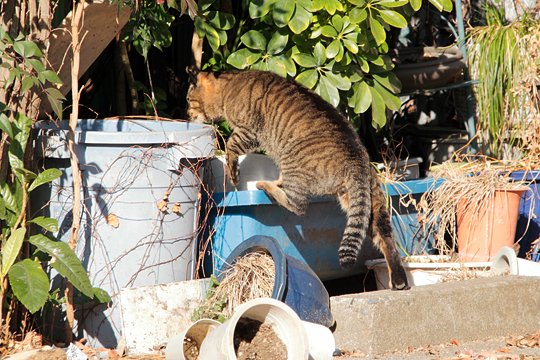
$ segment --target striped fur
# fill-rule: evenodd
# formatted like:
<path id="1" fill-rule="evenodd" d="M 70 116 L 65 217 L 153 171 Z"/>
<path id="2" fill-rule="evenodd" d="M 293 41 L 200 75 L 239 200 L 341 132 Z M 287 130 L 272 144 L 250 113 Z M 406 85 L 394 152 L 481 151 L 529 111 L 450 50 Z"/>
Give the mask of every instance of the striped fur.
<path id="1" fill-rule="evenodd" d="M 211 122 L 223 118 L 227 119 L 233 131 L 226 145 L 227 162 L 232 182 L 237 184 L 239 178 L 238 165 L 238 156 L 263 148 L 275 162 L 281 171 L 280 179 L 272 182 L 262 181 L 257 183 L 257 187 L 263 190 L 277 203 L 298 215 L 304 215 L 310 196 L 336 194 L 347 217 L 347 223 L 339 250 L 339 259 L 342 267 L 350 267 L 355 264 L 364 239 L 370 235 L 387 260 L 392 274 L 391 278 L 392 288 L 399 289 L 409 288 L 393 239 L 390 219 L 377 178 L 372 172 L 368 154 L 350 123 L 338 111 L 319 96 L 294 82 L 286 80 L 270 72 L 254 71 L 216 73 L 198 73 L 196 84 L 192 85 L 188 93 L 188 114 L 194 122 Z"/>

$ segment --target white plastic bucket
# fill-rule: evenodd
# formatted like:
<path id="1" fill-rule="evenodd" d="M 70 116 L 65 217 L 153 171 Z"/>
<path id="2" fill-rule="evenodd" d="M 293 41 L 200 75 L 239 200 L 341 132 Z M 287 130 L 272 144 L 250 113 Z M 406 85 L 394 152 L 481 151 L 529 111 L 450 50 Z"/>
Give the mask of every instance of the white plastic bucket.
<path id="1" fill-rule="evenodd" d="M 288 360 L 303 360 L 308 359 L 308 351 L 309 345 L 307 336 L 304 325 L 296 313 L 287 305 L 280 301 L 270 298 L 259 298 L 247 302 L 237 307 L 232 317 L 209 334 L 202 343 L 199 354 L 199 359 L 226 360 L 236 360 L 237 358 L 234 346 L 234 333 L 240 319 L 247 318 L 261 322 L 270 325 L 276 334 L 286 347 Z"/>
<path id="2" fill-rule="evenodd" d="M 330 329 L 322 325 L 306 321 L 302 321 L 304 327 L 308 338 L 309 360 L 332 360 L 336 347 L 335 340 Z"/>
<path id="3" fill-rule="evenodd" d="M 199 352 L 204 339 L 208 336 L 208 334 L 222 324 L 216 320 L 208 319 L 202 319 L 195 322 L 180 334 L 170 339 L 165 350 L 165 360 L 183 360 L 187 359 L 186 352 L 189 351 L 189 347 L 184 345 L 184 341 L 188 339 L 193 342 L 192 346 L 196 346 Z"/>
<path id="4" fill-rule="evenodd" d="M 540 276 L 540 263 L 535 262 L 517 257 L 514 250 L 509 247 L 502 247 L 495 256 L 493 261 L 492 270 L 497 273 L 500 274 L 508 273 L 512 275 L 527 276 Z"/>

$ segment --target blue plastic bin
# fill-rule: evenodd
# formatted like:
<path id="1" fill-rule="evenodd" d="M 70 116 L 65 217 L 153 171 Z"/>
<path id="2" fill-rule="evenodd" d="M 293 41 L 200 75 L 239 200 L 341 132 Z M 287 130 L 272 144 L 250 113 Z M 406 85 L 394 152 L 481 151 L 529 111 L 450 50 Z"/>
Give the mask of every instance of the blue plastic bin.
<path id="1" fill-rule="evenodd" d="M 511 177 L 517 180 L 524 180 L 530 182 L 529 186 L 530 190 L 523 195 L 520 203 L 519 216 L 516 231 L 516 241 L 520 241 L 520 246 L 519 257 L 526 258 L 529 252 L 533 261 L 540 261 L 540 244 L 533 244 L 536 240 L 540 238 L 540 171 L 536 170 L 532 171 L 516 171 L 512 172 Z"/>
<path id="2" fill-rule="evenodd" d="M 334 197 L 315 198 L 310 204 L 305 216 L 299 217 L 273 203 L 262 190 L 215 193 L 207 204 L 211 207 L 207 221 L 214 232 L 210 237 L 209 231 L 200 240 L 203 246 L 207 241 L 211 241 L 212 249 L 211 263 L 205 266 L 206 272 L 218 273 L 229 255 L 240 243 L 255 235 L 262 235 L 274 238 L 287 254 L 308 264 L 322 280 L 336 279 L 368 271 L 363 264 L 367 260 L 382 257 L 369 240 L 365 241 L 357 265 L 353 269 L 345 270 L 340 267 L 338 259 L 338 249 L 345 226 L 346 218 Z M 426 190 L 433 186 L 433 179 L 423 179 L 393 183 L 384 186 L 391 199 L 394 210 L 392 217 L 395 238 L 402 255 L 409 254 L 432 253 L 432 238 L 428 238 L 418 223 L 416 208 L 411 204 L 406 206 L 399 197 L 409 195 L 417 201 Z"/>
<path id="3" fill-rule="evenodd" d="M 330 309 L 330 304 L 329 295 L 325 287 L 310 267 L 305 263 L 285 254 L 278 244 L 276 240 L 270 237 L 258 235 L 250 238 L 238 245 L 229 256 L 226 261 L 227 264 L 233 264 L 236 259 L 252 252 L 263 251 L 267 253 L 273 258 L 275 266 L 275 281 L 272 296 L 272 298 L 282 301 L 291 307 L 298 315 L 303 320 L 319 324 L 328 327 L 332 326 L 334 322 Z M 218 275 L 218 281 L 222 280 L 223 272 Z M 223 270 L 228 268 L 224 265 Z"/>

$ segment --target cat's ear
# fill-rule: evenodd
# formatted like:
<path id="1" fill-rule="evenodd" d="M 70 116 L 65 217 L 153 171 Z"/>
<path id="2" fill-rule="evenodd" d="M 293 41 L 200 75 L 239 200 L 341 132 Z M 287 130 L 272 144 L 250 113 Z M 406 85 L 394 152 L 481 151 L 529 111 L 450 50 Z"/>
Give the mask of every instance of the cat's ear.
<path id="1" fill-rule="evenodd" d="M 197 85 L 197 75 L 200 73 L 200 69 L 194 65 L 186 67 L 186 72 L 188 75 L 189 84 Z"/>
<path id="2" fill-rule="evenodd" d="M 212 87 L 216 79 L 215 75 L 213 73 L 207 72 L 200 72 L 197 76 L 197 86 L 205 87 L 207 88 Z"/>

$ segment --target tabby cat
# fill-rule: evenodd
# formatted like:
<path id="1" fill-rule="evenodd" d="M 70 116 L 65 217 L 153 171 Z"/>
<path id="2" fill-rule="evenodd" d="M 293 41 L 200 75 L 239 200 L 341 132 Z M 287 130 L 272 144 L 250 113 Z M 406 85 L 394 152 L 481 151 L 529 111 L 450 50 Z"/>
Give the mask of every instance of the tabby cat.
<path id="1" fill-rule="evenodd" d="M 239 179 L 238 156 L 263 148 L 274 161 L 282 173 L 277 181 L 260 181 L 255 185 L 277 203 L 297 215 L 303 215 L 306 211 L 310 196 L 335 194 L 347 216 L 347 223 L 339 249 L 339 259 L 342 267 L 347 268 L 355 264 L 364 239 L 369 235 L 386 258 L 390 272 L 392 289 L 409 289 L 406 276 L 393 239 L 390 219 L 383 194 L 376 174 L 370 165 L 368 153 L 350 123 L 333 107 L 316 94 L 296 83 L 269 72 L 259 71 L 232 71 L 220 73 L 201 72 L 194 74 L 193 83 L 188 92 L 188 115 L 193 122 L 210 122 L 225 118 L 233 130 L 226 144 L 227 162 L 232 183 L 236 185 Z"/>

